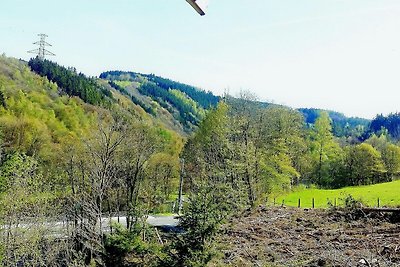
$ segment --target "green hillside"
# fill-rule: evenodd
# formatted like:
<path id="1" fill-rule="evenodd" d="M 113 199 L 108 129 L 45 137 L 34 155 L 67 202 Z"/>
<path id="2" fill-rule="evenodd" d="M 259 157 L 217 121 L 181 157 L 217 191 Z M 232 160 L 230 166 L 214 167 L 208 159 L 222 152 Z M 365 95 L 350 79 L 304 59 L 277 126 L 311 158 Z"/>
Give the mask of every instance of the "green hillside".
<path id="1" fill-rule="evenodd" d="M 378 197 L 381 206 L 386 206 L 393 207 L 400 206 L 400 180 L 390 182 L 366 186 L 348 187 L 332 190 L 308 189 L 300 188 L 288 194 L 281 195 L 276 198 L 276 204 L 281 204 L 283 200 L 285 205 L 297 207 L 299 198 L 301 201 L 301 207 L 305 207 L 309 208 L 312 207 L 312 199 L 314 198 L 316 208 L 325 208 L 329 206 L 328 203 L 334 204 L 336 198 L 336 203 L 340 206 L 344 204 L 344 199 L 349 195 L 367 205 L 373 207 L 378 205 Z"/>
<path id="2" fill-rule="evenodd" d="M 157 147 L 156 151 L 164 153 L 160 159 L 168 161 L 172 164 L 176 162 L 182 146 L 182 136 L 150 116 L 140 106 L 136 105 L 128 98 L 103 81 L 93 78 L 89 78 L 71 68 L 65 68 L 49 61 L 31 60 L 29 63 L 0 55 L 0 165 L 4 165 L 16 155 L 31 157 L 38 161 L 38 170 L 43 171 L 42 176 L 43 190 L 49 186 L 53 190 L 68 191 L 68 187 L 62 189 L 63 184 L 68 183 L 64 174 L 60 174 L 60 169 L 65 163 L 65 155 L 73 148 L 79 151 L 86 150 L 89 140 L 95 140 L 100 127 L 110 127 L 117 120 L 134 126 L 137 130 L 146 129 L 152 133 L 147 137 L 154 138 L 154 143 Z M 4 189 L 1 185 L 7 178 L 0 168 L 0 195 Z M 56 182 L 61 188 L 52 188 Z M 175 173 L 170 177 L 175 180 Z M 40 73 L 43 77 L 34 72 Z"/>
<path id="3" fill-rule="evenodd" d="M 132 102 L 144 109 L 149 114 L 163 122 L 170 127 L 185 133 L 189 133 L 193 131 L 205 115 L 206 110 L 216 106 L 221 99 L 211 93 L 189 85 L 184 84 L 150 74 L 142 74 L 133 72 L 111 71 L 100 74 L 100 78 L 107 81 L 112 87 L 130 98 Z"/>

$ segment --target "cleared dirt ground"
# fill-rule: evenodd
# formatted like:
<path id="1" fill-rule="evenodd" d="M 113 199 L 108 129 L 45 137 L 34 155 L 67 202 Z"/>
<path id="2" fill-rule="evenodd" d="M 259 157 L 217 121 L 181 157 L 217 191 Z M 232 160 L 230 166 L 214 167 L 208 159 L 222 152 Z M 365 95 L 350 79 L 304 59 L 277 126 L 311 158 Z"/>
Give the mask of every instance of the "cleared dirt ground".
<path id="1" fill-rule="evenodd" d="M 218 260 L 213 261 L 209 266 L 400 266 L 400 221 L 397 215 L 378 213 L 371 213 L 367 214 L 358 209 L 349 211 L 300 209 L 290 208 L 267 208 L 261 206 L 254 211 L 248 212 L 237 218 L 233 218 L 224 228 L 218 242 L 218 250 L 221 254 Z"/>

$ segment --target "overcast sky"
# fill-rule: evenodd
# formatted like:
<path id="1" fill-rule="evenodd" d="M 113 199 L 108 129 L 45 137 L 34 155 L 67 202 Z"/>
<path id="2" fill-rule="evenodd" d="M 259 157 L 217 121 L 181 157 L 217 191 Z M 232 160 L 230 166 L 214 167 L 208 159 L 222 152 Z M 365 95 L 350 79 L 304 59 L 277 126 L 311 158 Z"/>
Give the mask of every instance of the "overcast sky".
<path id="1" fill-rule="evenodd" d="M 35 0 L 0 0 L 0 51 L 9 56 L 27 59 L 31 56 L 25 52 L 36 47 L 31 43 L 36 41 L 38 32 L 49 34 L 47 41 L 54 45 L 48 49 L 58 55 L 52 59 L 63 65 L 72 66 L 88 75 L 97 76 L 103 71 L 116 69 L 152 73 L 197 86 L 221 95 L 226 90 L 233 94 L 242 89 L 254 92 L 260 99 L 296 107 L 311 107 L 331 109 L 353 116 L 371 118 L 376 114 L 400 111 L 400 0 L 211 0 L 207 15 L 201 18 L 184 0 Z"/>

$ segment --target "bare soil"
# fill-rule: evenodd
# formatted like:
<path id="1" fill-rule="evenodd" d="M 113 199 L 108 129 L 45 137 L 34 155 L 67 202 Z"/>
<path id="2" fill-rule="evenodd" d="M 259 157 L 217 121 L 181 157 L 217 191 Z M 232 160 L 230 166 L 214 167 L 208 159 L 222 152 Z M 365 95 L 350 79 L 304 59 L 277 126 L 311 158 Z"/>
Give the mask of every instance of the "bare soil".
<path id="1" fill-rule="evenodd" d="M 390 213 L 366 213 L 359 210 L 320 210 L 285 208 L 267 208 L 261 206 L 254 211 L 249 211 L 239 217 L 233 219 L 223 228 L 222 233 L 218 239 L 218 249 L 220 257 L 212 262 L 209 266 L 359 266 L 400 266 L 400 219 Z"/>

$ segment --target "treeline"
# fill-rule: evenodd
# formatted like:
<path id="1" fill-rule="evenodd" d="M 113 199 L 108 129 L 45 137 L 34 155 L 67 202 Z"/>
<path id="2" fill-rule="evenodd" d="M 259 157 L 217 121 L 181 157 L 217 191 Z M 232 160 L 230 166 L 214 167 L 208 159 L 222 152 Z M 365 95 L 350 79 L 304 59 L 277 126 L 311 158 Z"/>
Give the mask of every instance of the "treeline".
<path id="1" fill-rule="evenodd" d="M 385 133 L 378 136 L 374 134 L 369 138 L 361 142 L 354 143 L 354 139 L 350 142 L 346 142 L 346 138 L 339 139 L 333 136 L 329 117 L 327 113 L 322 113 L 316 122 L 314 132 L 311 136 L 312 145 L 310 150 L 316 152 L 317 163 L 314 170 L 308 178 L 308 183 L 313 183 L 325 188 L 336 188 L 346 186 L 350 186 L 365 185 L 377 183 L 391 181 L 399 176 L 400 172 L 400 147 L 390 141 L 390 139 Z"/>
<path id="2" fill-rule="evenodd" d="M 333 123 L 327 112 L 321 112 L 313 125 L 307 126 L 301 113 L 284 107 L 271 106 L 264 108 L 259 105 L 250 104 L 246 98 L 241 103 L 234 99 L 228 97 L 225 101 L 226 107 L 221 106 L 204 120 L 195 135 L 186 145 L 190 147 L 188 155 L 195 155 L 192 173 L 190 169 L 186 171 L 195 177 L 203 173 L 214 177 L 233 181 L 226 172 L 243 182 L 248 193 L 250 202 L 255 199 L 260 199 L 275 188 L 288 189 L 301 183 L 309 185 L 313 184 L 325 188 L 335 188 L 353 185 L 363 185 L 391 181 L 400 175 L 400 149 L 384 131 L 379 135 L 372 134 L 369 138 L 365 140 L 334 136 L 332 127 Z M 198 167 L 205 163 L 197 160 L 206 159 L 221 161 L 212 163 L 200 173 Z M 197 151 L 199 144 L 193 145 L 192 142 L 205 145 L 209 152 Z M 212 124 L 209 116 L 218 116 L 222 116 Z M 208 132 L 202 132 L 206 122 L 210 123 L 206 128 Z M 209 138 L 206 134 L 213 134 Z M 192 166 L 188 163 L 187 168 Z"/>
<path id="3" fill-rule="evenodd" d="M 381 133 L 385 134 L 385 131 L 393 138 L 396 140 L 400 140 L 400 113 L 392 113 L 387 116 L 383 116 L 382 114 L 377 115 L 371 122 L 369 129 L 369 134 L 373 133 L 377 134 L 381 134 Z"/>
<path id="4" fill-rule="evenodd" d="M 315 124 L 315 122 L 322 112 L 328 112 L 329 116 L 332 121 L 332 130 L 334 135 L 338 137 L 344 137 L 342 136 L 348 137 L 361 138 L 368 129 L 369 123 L 370 125 L 370 120 L 365 119 L 356 117 L 347 117 L 343 114 L 338 112 L 332 111 L 325 111 L 320 109 L 308 108 L 301 108 L 297 110 L 299 110 L 303 115 L 305 119 L 306 124 L 311 125 Z"/>
<path id="5" fill-rule="evenodd" d="M 37 57 L 30 59 L 29 63 L 28 63 L 32 70 L 38 74 L 45 77 L 59 86 L 64 92 L 70 96 L 77 96 L 87 103 L 97 105 L 104 104 L 112 98 L 111 92 L 97 83 L 94 79 L 86 77 L 84 74 L 75 72 L 77 71 L 73 68 L 66 68 L 48 60 L 42 60 Z"/>

